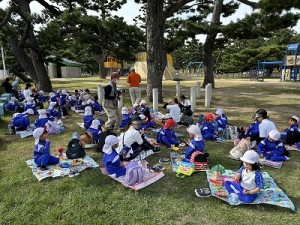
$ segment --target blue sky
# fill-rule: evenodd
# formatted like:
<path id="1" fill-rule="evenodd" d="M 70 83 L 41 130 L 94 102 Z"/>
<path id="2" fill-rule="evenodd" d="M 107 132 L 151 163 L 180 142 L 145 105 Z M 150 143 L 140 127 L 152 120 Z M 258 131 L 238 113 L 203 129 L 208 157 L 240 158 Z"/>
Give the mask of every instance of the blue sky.
<path id="1" fill-rule="evenodd" d="M 123 17 L 126 22 L 130 24 L 134 24 L 133 18 L 137 16 L 140 12 L 139 11 L 140 6 L 138 4 L 134 3 L 134 0 L 128 0 L 128 3 L 122 6 L 122 8 L 117 12 L 112 13 L 114 14 Z M 231 21 L 235 21 L 244 17 L 247 13 L 251 12 L 251 8 L 247 6 L 243 5 L 242 5 L 236 13 L 232 16 L 228 18 L 222 18 L 222 20 L 223 24 L 227 24 Z M 37 2 L 32 2 L 30 5 L 32 11 L 35 12 L 39 12 L 44 8 Z M 8 4 L 9 0 L 2 0 L 4 1 L 0 2 L 0 6 L 1 8 L 5 8 Z M 298 21 L 297 26 L 293 29 L 298 33 L 300 33 L 300 21 Z"/>

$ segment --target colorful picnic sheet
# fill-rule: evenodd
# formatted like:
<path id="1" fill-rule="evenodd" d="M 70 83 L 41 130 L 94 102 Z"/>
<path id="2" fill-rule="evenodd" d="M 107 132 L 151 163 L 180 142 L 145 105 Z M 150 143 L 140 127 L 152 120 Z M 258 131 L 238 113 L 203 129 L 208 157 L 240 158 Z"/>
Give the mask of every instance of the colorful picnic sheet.
<path id="1" fill-rule="evenodd" d="M 132 189 L 136 191 L 146 187 L 152 184 L 160 179 L 166 175 L 162 172 L 155 173 L 151 173 L 148 169 L 145 170 L 144 179 L 144 181 L 140 183 L 139 183 L 129 186 L 125 183 L 125 179 L 119 178 L 115 178 L 108 175 L 106 169 L 104 168 L 100 168 L 102 173 L 107 176 L 120 183 L 124 186 L 128 188 Z"/>
<path id="2" fill-rule="evenodd" d="M 273 168 L 280 169 L 282 167 L 283 163 L 282 161 L 280 162 L 276 162 L 268 160 L 263 159 L 259 159 L 259 161 L 260 165 L 265 166 L 271 167 Z M 234 156 L 229 155 L 228 158 L 239 161 L 241 160 L 238 158 L 232 157 Z"/>
<path id="3" fill-rule="evenodd" d="M 260 190 L 257 197 L 253 202 L 248 204 L 269 204 L 278 206 L 291 209 L 291 210 L 295 211 L 295 207 L 293 203 L 288 197 L 276 184 L 272 177 L 271 178 L 267 172 L 262 172 L 264 183 L 264 189 Z M 210 174 L 208 170 L 207 173 L 207 178 L 211 192 L 211 195 L 224 201 L 225 201 L 231 205 L 247 204 L 240 201 L 236 202 L 238 203 L 233 203 L 230 196 L 229 196 L 227 191 L 224 186 L 221 182 L 212 182 L 210 178 Z M 236 174 L 233 171 L 229 170 L 225 170 L 225 172 L 221 175 L 223 176 L 228 177 L 232 177 Z"/>
<path id="4" fill-rule="evenodd" d="M 71 177 L 75 176 L 73 175 L 78 175 L 79 173 L 87 168 L 94 168 L 99 167 L 99 163 L 98 165 L 91 157 L 87 156 L 85 156 L 82 160 L 82 164 L 78 165 L 71 166 L 73 160 L 67 159 L 61 159 L 58 165 L 47 166 L 47 169 L 43 171 L 35 164 L 33 159 L 27 160 L 26 162 L 27 164 L 32 170 L 33 175 L 40 181 L 46 178 L 51 177 L 55 178 L 56 177 L 64 176 L 68 175 Z"/>

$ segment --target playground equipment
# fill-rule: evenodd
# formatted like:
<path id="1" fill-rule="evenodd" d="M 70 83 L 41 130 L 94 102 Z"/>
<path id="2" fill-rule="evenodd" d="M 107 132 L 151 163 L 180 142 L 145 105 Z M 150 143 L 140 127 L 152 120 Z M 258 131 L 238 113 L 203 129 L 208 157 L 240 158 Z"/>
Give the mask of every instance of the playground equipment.
<path id="1" fill-rule="evenodd" d="M 297 44 L 289 44 L 286 49 L 285 54 L 285 55 L 282 61 L 277 61 L 269 62 L 264 60 L 262 63 L 259 59 L 256 71 L 256 73 L 255 71 L 250 69 L 250 79 L 256 78 L 254 79 L 263 81 L 266 76 L 266 69 L 269 67 L 276 67 L 279 69 L 280 73 L 280 80 L 283 81 L 289 80 L 294 81 L 300 81 L 300 76 L 298 77 L 299 70 L 300 64 L 300 55 L 299 53 L 300 49 L 300 45 L 299 43 Z"/>
<path id="2" fill-rule="evenodd" d="M 192 68 L 194 65 L 198 65 L 197 69 L 196 70 L 196 75 L 197 77 L 200 76 L 200 70 L 204 67 L 203 62 L 190 62 L 188 63 L 186 68 L 189 74 L 191 74 Z"/>
<path id="3" fill-rule="evenodd" d="M 134 68 L 137 73 L 141 75 L 142 80 L 146 80 L 147 78 L 147 53 L 145 52 L 141 52 L 136 55 L 137 60 L 134 65 Z M 165 80 L 172 80 L 174 77 L 176 72 L 173 66 L 173 60 L 170 54 L 167 54 L 167 62 L 166 67 L 164 71 L 163 78 Z"/>
<path id="4" fill-rule="evenodd" d="M 299 52 L 300 48 L 300 44 L 299 43 L 297 44 L 289 44 L 286 49 L 286 53 L 283 62 L 284 60 L 284 76 L 281 76 L 281 80 L 285 80 L 284 81 L 289 77 L 289 80 L 294 80 L 292 81 L 300 80 L 300 75 L 297 80 L 297 78 L 298 72 L 299 74 L 300 61 L 300 57 Z"/>
<path id="5" fill-rule="evenodd" d="M 256 80 L 259 80 L 264 81 L 264 79 L 266 76 L 266 69 L 269 67 L 278 67 L 278 68 L 280 71 L 280 78 L 281 76 L 283 65 L 284 64 L 283 61 L 272 61 L 270 62 L 266 61 L 260 62 L 262 61 L 258 60 L 258 64 L 257 66 L 256 73 L 252 73 L 254 72 L 250 69 L 250 79 L 253 79 L 255 77 Z"/>

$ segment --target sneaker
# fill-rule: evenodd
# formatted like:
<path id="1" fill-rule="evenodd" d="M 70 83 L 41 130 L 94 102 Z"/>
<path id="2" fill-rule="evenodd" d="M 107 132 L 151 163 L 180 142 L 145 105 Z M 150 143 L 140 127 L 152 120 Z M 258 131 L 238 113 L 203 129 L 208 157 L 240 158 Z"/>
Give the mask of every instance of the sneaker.
<path id="1" fill-rule="evenodd" d="M 235 193 L 231 193 L 230 195 L 232 199 L 233 204 L 234 203 L 237 203 L 239 198 L 237 194 Z"/>
<path id="2" fill-rule="evenodd" d="M 154 165 L 150 170 L 150 172 L 155 173 L 153 172 L 158 172 L 160 170 L 159 167 L 160 163 L 159 165 L 158 163 Z"/>
<path id="3" fill-rule="evenodd" d="M 166 164 L 170 162 L 171 161 L 167 158 L 161 158 L 160 160 L 159 158 L 159 163 L 164 164 Z"/>
<path id="4" fill-rule="evenodd" d="M 153 153 L 160 153 L 161 149 L 160 147 L 154 147 Z"/>
<path id="5" fill-rule="evenodd" d="M 197 197 L 209 197 L 211 193 L 209 188 L 198 188 L 194 190 L 195 193 Z"/>
<path id="6" fill-rule="evenodd" d="M 164 171 L 165 169 L 165 167 L 164 166 L 160 164 L 158 167 L 158 168 L 160 171 Z"/>

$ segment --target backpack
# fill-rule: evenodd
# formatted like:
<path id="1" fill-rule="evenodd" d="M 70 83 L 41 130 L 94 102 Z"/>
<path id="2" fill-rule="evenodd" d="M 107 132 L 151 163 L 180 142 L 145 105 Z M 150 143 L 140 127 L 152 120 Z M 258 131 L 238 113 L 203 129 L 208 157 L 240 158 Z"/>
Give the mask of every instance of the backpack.
<path id="1" fill-rule="evenodd" d="M 209 155 L 208 153 L 204 153 L 199 151 L 195 151 L 191 156 L 190 161 L 192 163 L 195 165 L 195 169 L 196 171 L 205 170 L 209 167 L 208 166 L 207 158 Z"/>
<path id="2" fill-rule="evenodd" d="M 87 131 L 86 132 L 80 135 L 79 139 L 83 147 L 88 144 L 94 144 L 95 141 L 94 140 L 93 134 Z"/>
<path id="3" fill-rule="evenodd" d="M 126 185 L 130 186 L 135 184 L 140 183 L 144 180 L 144 169 L 137 163 L 131 162 L 133 163 L 128 164 L 127 169 L 126 167 L 125 181 Z"/>
<path id="4" fill-rule="evenodd" d="M 75 159 L 82 158 L 86 155 L 85 150 L 84 150 L 80 141 L 81 140 L 76 139 L 72 139 L 68 144 L 66 154 L 68 159 Z"/>

